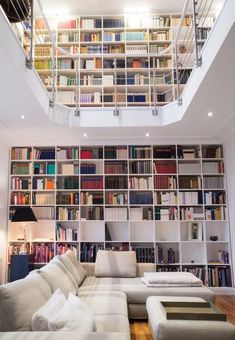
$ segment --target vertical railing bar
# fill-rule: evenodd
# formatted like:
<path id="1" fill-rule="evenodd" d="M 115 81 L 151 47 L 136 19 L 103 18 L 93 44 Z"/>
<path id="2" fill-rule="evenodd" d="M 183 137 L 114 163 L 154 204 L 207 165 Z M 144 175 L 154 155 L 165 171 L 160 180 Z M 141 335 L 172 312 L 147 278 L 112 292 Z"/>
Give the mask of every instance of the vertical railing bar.
<path id="1" fill-rule="evenodd" d="M 183 45 L 187 43 L 190 38 L 191 32 L 192 34 L 193 24 L 192 24 L 190 25 L 189 25 L 185 34 L 185 35 L 184 39 L 181 44 Z"/>
<path id="2" fill-rule="evenodd" d="M 24 11 L 23 11 L 21 6 L 18 0 L 16 0 L 20 10 L 22 14 L 22 17 L 25 18 L 25 14 Z M 21 19 L 21 21 L 22 21 L 22 20 Z"/>
<path id="3" fill-rule="evenodd" d="M 55 47 L 53 43 L 52 45 L 52 83 L 51 100 L 49 102 L 50 107 L 53 108 L 54 108 L 55 104 L 55 86 L 56 86 L 55 82 L 56 78 L 55 80 L 56 75 L 55 73 L 56 69 L 56 65 L 55 58 L 56 57 L 55 52 Z"/>
<path id="4" fill-rule="evenodd" d="M 33 26 L 34 14 L 33 5 L 34 0 L 30 0 L 30 44 L 29 55 L 27 59 L 26 57 L 26 67 L 30 69 L 32 69 L 33 63 L 33 32 Z"/>
<path id="5" fill-rule="evenodd" d="M 19 13 L 16 8 L 13 2 L 11 1 L 13 0 L 10 0 L 10 2 L 15 11 L 15 12 L 17 15 L 20 23 L 23 29 L 23 31 L 25 31 L 25 27 L 19 14 Z"/>
<path id="6" fill-rule="evenodd" d="M 25 6 L 25 1 L 22 1 L 22 3 L 24 7 L 24 8 L 26 11 L 27 14 L 28 9 L 26 5 Z M 26 1 L 29 6 L 29 3 L 30 5 L 29 0 L 26 0 Z M 18 2 L 18 1 L 17 0 L 17 2 Z"/>
<path id="7" fill-rule="evenodd" d="M 205 0 L 204 5 L 202 9 L 200 15 L 201 13 L 201 17 L 203 17 L 204 11 L 206 8 L 208 0 Z M 199 15 L 200 7 L 202 6 L 199 6 L 196 11 L 196 17 L 197 15 L 199 19 Z M 198 3 L 196 0 L 196 7 Z M 201 3 L 202 5 L 202 2 Z"/>
<path id="8" fill-rule="evenodd" d="M 176 68 L 176 83 L 177 87 L 176 85 L 177 97 L 178 105 L 182 104 L 181 103 L 180 98 L 180 92 L 179 85 L 180 87 L 179 80 L 179 75 L 178 60 L 178 46 L 176 41 L 175 48 L 175 52 Z"/>
<path id="9" fill-rule="evenodd" d="M 40 0 L 37 0 L 39 7 L 40 11 L 42 14 L 43 19 L 45 23 L 47 29 L 49 33 L 49 35 L 53 45 L 55 46 L 55 44 L 52 32 L 49 25 L 46 17 L 42 7 L 41 2 Z"/>
<path id="10" fill-rule="evenodd" d="M 195 55 L 196 63 L 196 67 L 200 67 L 202 63 L 201 57 L 199 57 L 198 43 L 197 30 L 197 23 L 196 14 L 197 16 L 196 9 L 197 1 L 195 0 L 193 0 L 193 19 L 194 31 L 195 47 Z"/>
<path id="11" fill-rule="evenodd" d="M 157 58 L 153 57 L 153 100 L 154 106 L 152 114 L 155 116 L 157 115 L 156 100 L 156 96 L 157 98 L 156 93 L 156 59 Z"/>
<path id="12" fill-rule="evenodd" d="M 200 3 L 198 7 L 197 8 L 198 15 L 199 13 L 200 12 L 203 1 L 204 0 L 200 0 Z M 203 13 L 203 11 L 205 7 L 205 5 L 202 11 Z M 199 2 L 198 0 L 197 5 Z"/>
<path id="13" fill-rule="evenodd" d="M 206 19 L 207 18 L 213 2 L 213 0 L 211 0 L 210 4 L 207 11 L 205 16 L 204 17 L 204 21 L 202 23 L 202 28 L 204 24 Z"/>
<path id="14" fill-rule="evenodd" d="M 10 2 L 15 11 L 15 12 L 17 15 L 20 22 L 22 22 L 22 18 L 21 18 L 19 13 L 15 6 L 14 2 L 12 1 L 14 0 L 10 0 Z"/>
<path id="15" fill-rule="evenodd" d="M 186 43 L 185 41 L 183 42 L 187 45 L 188 42 L 188 46 L 186 47 L 189 47 L 189 52 L 191 47 L 192 41 L 192 39 L 189 39 L 190 37 L 188 39 Z M 182 58 L 182 60 L 186 59 L 188 54 L 190 54 L 190 52 L 188 53 L 185 53 L 185 58 Z M 190 32 L 191 35 L 193 27 L 192 25 L 189 32 Z M 187 50 L 185 51 L 187 52 Z M 183 63 L 182 64 L 183 66 Z"/>
<path id="16" fill-rule="evenodd" d="M 181 75 L 180 74 L 179 83 L 181 83 L 181 79 L 182 81 L 184 75 L 186 71 L 186 69 L 188 66 L 191 56 L 192 54 L 193 56 L 193 53 L 189 54 L 191 53 L 187 54 L 187 56 L 184 60 L 187 62 L 182 66 L 183 71 Z M 192 44 L 193 47 L 192 42 L 191 40 L 191 44 L 190 46 L 189 44 L 190 48 Z"/>
<path id="17" fill-rule="evenodd" d="M 76 86 L 75 90 L 76 102 L 75 112 L 75 116 L 78 117 L 80 116 L 80 105 L 79 90 L 78 86 L 79 80 L 79 66 L 78 68 L 79 63 L 79 59 L 77 56 L 75 60 L 76 64 Z"/>
<path id="18" fill-rule="evenodd" d="M 115 106 L 114 113 L 113 111 L 114 116 L 119 116 L 119 112 L 117 104 L 117 61 L 115 56 L 114 59 L 114 92 Z"/>

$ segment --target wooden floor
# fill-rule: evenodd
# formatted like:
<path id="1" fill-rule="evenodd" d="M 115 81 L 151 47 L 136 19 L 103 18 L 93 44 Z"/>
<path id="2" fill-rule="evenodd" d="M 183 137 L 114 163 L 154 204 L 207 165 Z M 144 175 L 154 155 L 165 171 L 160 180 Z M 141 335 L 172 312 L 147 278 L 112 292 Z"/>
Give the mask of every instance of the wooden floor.
<path id="1" fill-rule="evenodd" d="M 227 314 L 228 318 L 229 321 L 235 325 L 235 295 L 219 295 L 221 296 L 216 296 L 216 306 L 217 306 Z M 131 340 L 152 340 L 151 334 L 149 329 L 148 324 L 145 320 L 141 322 L 131 322 L 130 326 L 131 330 Z"/>

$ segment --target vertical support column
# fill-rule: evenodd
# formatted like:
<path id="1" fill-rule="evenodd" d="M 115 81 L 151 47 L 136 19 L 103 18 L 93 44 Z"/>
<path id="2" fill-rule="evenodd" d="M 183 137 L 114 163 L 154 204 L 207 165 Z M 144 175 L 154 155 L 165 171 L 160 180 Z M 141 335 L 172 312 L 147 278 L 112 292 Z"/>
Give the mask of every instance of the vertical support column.
<path id="1" fill-rule="evenodd" d="M 154 56 L 152 60 L 153 64 L 153 99 L 154 107 L 152 111 L 152 115 L 154 116 L 158 115 L 157 109 L 156 106 L 156 59 Z"/>
<path id="2" fill-rule="evenodd" d="M 175 46 L 175 61 L 176 65 L 175 69 L 176 75 L 176 95 L 177 97 L 178 105 L 182 105 L 182 98 L 180 98 L 180 81 L 179 76 L 178 59 L 178 46 L 176 41 Z M 175 81 L 175 79 L 172 80 Z"/>
<path id="3" fill-rule="evenodd" d="M 52 62 L 52 86 L 51 99 L 49 101 L 49 106 L 52 108 L 54 108 L 55 104 L 55 96 L 56 78 L 56 59 L 55 42 L 55 37 L 53 34 L 52 50 L 52 54 L 51 58 Z"/>
<path id="4" fill-rule="evenodd" d="M 34 0 L 30 0 L 29 2 L 30 6 L 30 45 L 29 54 L 26 58 L 26 66 L 28 69 L 32 69 L 33 65 L 33 28 L 34 10 L 33 8 L 34 4 Z"/>
<path id="5" fill-rule="evenodd" d="M 114 116 L 119 116 L 119 110 L 117 106 L 117 65 L 116 56 L 114 59 L 114 93 L 115 107 L 113 113 Z"/>
<path id="6" fill-rule="evenodd" d="M 195 47 L 195 61 L 196 67 L 200 67 L 202 65 L 202 61 L 201 57 L 199 57 L 198 41 L 197 32 L 197 14 L 198 14 L 196 10 L 197 1 L 195 0 L 193 0 L 193 27 L 194 31 Z"/>
<path id="7" fill-rule="evenodd" d="M 77 117 L 81 116 L 80 115 L 80 104 L 79 87 L 79 58 L 77 57 L 75 61 L 76 65 L 76 80 L 75 97 L 75 101 L 76 103 L 74 115 Z"/>

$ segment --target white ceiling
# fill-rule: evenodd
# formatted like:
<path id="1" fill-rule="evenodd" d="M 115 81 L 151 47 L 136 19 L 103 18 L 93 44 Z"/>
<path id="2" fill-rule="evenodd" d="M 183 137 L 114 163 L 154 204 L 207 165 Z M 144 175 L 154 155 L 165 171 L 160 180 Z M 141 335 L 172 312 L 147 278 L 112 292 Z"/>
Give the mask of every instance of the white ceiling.
<path id="1" fill-rule="evenodd" d="M 41 3 L 45 12 L 46 13 L 55 15 L 56 14 L 66 14 L 89 15 L 96 15 L 123 14 L 123 10 L 127 8 L 129 9 L 133 9 L 134 13 L 138 9 L 146 9 L 153 13 L 181 13 L 185 2 L 185 0 L 145 0 L 143 3 L 143 0 L 120 0 L 116 1 L 108 0 L 68 0 L 56 0 L 56 10 L 55 7 L 55 0 L 41 0 Z M 221 6 L 224 0 L 213 0 L 212 5 L 212 9 L 218 10 Z M 208 1 L 208 6 L 211 1 L 212 0 Z M 191 3 L 193 1 L 188 1 Z M 201 1 L 199 0 L 199 4 Z"/>
<path id="2" fill-rule="evenodd" d="M 10 54 L 9 42 L 5 38 L 0 45 L 0 139 L 10 144 L 51 144 L 102 143 L 103 141 L 109 143 L 115 142 L 122 143 L 136 141 L 146 143 L 145 133 L 148 131 L 150 134 L 149 142 L 156 140 L 167 142 L 170 140 L 178 141 L 199 140 L 201 141 L 210 139 L 214 141 L 220 141 L 231 133 L 235 132 L 235 81 L 235 69 L 234 65 L 235 55 L 234 43 L 235 39 L 235 24 L 233 26 L 202 83 L 194 97 L 185 115 L 181 121 L 164 127 L 159 127 L 145 126 L 141 127 L 91 128 L 70 128 L 52 122 L 39 104 L 27 83 L 25 73 L 22 73 L 22 68 L 18 64 L 14 62 L 14 54 Z M 20 119 L 21 113 L 26 113 L 28 117 L 25 121 Z M 214 117 L 209 119 L 207 116 L 208 111 L 214 111 Z M 87 139 L 83 138 L 84 131 L 88 134 Z"/>

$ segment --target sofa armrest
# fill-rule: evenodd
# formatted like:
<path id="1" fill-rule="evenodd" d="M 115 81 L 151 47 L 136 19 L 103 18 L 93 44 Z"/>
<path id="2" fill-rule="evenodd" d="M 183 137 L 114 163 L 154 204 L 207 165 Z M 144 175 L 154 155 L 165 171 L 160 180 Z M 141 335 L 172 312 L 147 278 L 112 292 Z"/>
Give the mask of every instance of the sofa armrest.
<path id="1" fill-rule="evenodd" d="M 155 266 L 153 263 L 137 263 L 137 269 L 136 276 L 138 277 L 142 277 L 144 276 L 144 272 L 154 272 L 156 271 Z"/>

